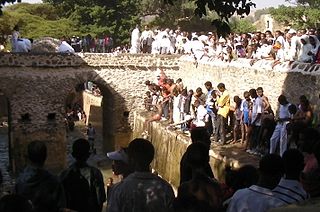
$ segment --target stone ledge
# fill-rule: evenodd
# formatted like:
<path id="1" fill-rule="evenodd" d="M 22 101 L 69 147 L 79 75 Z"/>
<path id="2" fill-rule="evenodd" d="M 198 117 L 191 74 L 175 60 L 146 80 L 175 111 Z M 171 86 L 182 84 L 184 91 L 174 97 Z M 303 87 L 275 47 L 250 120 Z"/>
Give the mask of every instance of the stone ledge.
<path id="1" fill-rule="evenodd" d="M 180 179 L 180 161 L 187 148 L 191 143 L 190 137 L 178 131 L 174 131 L 166 129 L 166 122 L 152 122 L 148 128 L 149 135 L 148 139 L 152 142 L 155 148 L 155 158 L 152 164 L 153 168 L 170 183 L 176 187 L 178 187 Z M 249 155 L 234 145 L 227 145 L 223 147 L 216 147 L 215 149 L 211 149 L 209 153 L 210 157 L 210 164 L 216 178 L 220 181 L 224 181 L 224 175 L 225 167 L 229 166 L 233 168 L 238 168 L 243 165 L 247 164 L 258 165 L 257 157 Z M 134 117 L 134 123 L 133 138 L 141 137 L 144 130 L 143 126 L 145 121 L 151 114 L 146 112 L 135 112 Z"/>

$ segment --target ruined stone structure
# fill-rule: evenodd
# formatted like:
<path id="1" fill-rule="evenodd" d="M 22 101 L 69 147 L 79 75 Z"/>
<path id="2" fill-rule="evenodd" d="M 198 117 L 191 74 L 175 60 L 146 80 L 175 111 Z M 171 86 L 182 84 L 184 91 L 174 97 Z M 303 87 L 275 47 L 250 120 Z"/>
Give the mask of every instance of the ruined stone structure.
<path id="1" fill-rule="evenodd" d="M 163 69 L 167 75 L 175 79 L 181 77 L 188 89 L 204 88 L 203 83 L 208 80 L 212 81 L 214 85 L 220 82 L 224 82 L 232 95 L 242 95 L 243 91 L 253 87 L 262 86 L 275 109 L 277 105 L 277 97 L 280 93 L 284 93 L 288 96 L 290 101 L 296 102 L 299 94 L 306 94 L 314 104 L 318 102 L 319 80 L 319 67 L 306 64 L 294 64 L 289 67 L 287 63 L 272 70 L 270 61 L 261 61 L 251 67 L 247 61 L 239 60 L 228 64 L 216 61 L 196 63 L 187 58 L 176 56 L 133 55 L 89 54 L 79 54 L 75 55 L 63 54 L 0 54 L 0 92 L 8 99 L 9 105 L 10 137 L 11 160 L 14 167 L 21 168 L 25 163 L 25 150 L 28 143 L 34 140 L 45 140 L 48 146 L 49 154 L 47 165 L 52 169 L 60 169 L 65 166 L 66 156 L 66 135 L 64 119 L 66 104 L 69 95 L 74 92 L 84 82 L 91 81 L 97 84 L 101 90 L 103 95 L 102 108 L 103 131 L 105 150 L 113 149 L 118 138 L 126 137 L 128 132 L 133 129 L 133 112 L 142 109 L 143 99 L 146 88 L 144 84 L 145 80 L 154 80 L 158 69 Z"/>

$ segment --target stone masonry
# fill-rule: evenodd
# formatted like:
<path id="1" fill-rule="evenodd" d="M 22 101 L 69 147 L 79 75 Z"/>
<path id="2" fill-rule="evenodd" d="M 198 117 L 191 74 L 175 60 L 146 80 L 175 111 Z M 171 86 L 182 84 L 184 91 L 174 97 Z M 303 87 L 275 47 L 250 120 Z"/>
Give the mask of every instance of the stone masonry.
<path id="1" fill-rule="evenodd" d="M 123 54 L 119 55 L 105 54 L 59 54 L 55 53 L 39 54 L 19 54 L 1 53 L 0 58 L 0 92 L 6 96 L 9 102 L 10 118 L 10 147 L 11 163 L 15 169 L 20 169 L 25 163 L 25 150 L 28 143 L 34 140 L 45 140 L 49 150 L 48 167 L 58 170 L 66 166 L 66 134 L 64 120 L 66 100 L 79 84 L 89 81 L 96 83 L 102 91 L 103 99 L 103 132 L 106 151 L 113 149 L 118 135 L 133 130 L 133 112 L 143 109 L 143 99 L 146 88 L 144 84 L 145 80 L 155 80 L 159 68 L 163 69 L 168 76 L 174 79 L 181 77 L 188 89 L 204 88 L 204 82 L 210 80 L 215 85 L 220 82 L 224 82 L 232 95 L 242 95 L 243 91 L 261 86 L 265 89 L 265 93 L 271 101 L 273 108 L 277 108 L 277 97 L 282 93 L 288 96 L 289 101 L 296 102 L 300 94 L 306 94 L 314 105 L 318 103 L 319 85 L 319 66 L 306 64 L 285 64 L 277 67 L 272 71 L 270 61 L 261 61 L 250 67 L 248 60 L 240 60 L 230 63 L 224 63 L 216 61 L 196 63 L 188 58 L 172 55 L 133 55 Z"/>

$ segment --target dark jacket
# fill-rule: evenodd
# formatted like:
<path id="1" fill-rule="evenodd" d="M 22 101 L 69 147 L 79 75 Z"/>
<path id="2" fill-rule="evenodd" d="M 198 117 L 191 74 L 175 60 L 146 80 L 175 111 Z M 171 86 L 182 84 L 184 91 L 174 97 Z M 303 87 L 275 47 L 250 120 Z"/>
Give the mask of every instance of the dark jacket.
<path id="1" fill-rule="evenodd" d="M 53 175 L 46 170 L 37 167 L 27 166 L 17 179 L 16 186 L 16 193 L 21 195 L 31 201 L 36 212 L 56 212 L 65 207 L 65 198 L 62 185 L 60 183 L 57 177 Z"/>

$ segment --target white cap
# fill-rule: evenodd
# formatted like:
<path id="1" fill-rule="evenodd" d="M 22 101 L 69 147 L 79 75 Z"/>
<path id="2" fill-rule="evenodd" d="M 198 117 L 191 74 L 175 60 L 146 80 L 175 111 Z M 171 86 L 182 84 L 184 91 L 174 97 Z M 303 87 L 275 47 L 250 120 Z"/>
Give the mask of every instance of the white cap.
<path id="1" fill-rule="evenodd" d="M 120 150 L 112 152 L 108 152 L 107 155 L 108 158 L 112 160 L 120 161 L 124 161 L 123 162 L 128 164 L 128 156 L 126 152 L 122 149 L 120 149 Z"/>
<path id="2" fill-rule="evenodd" d="M 297 33 L 296 32 L 296 30 L 292 29 L 289 29 L 288 33 L 291 34 Z"/>

